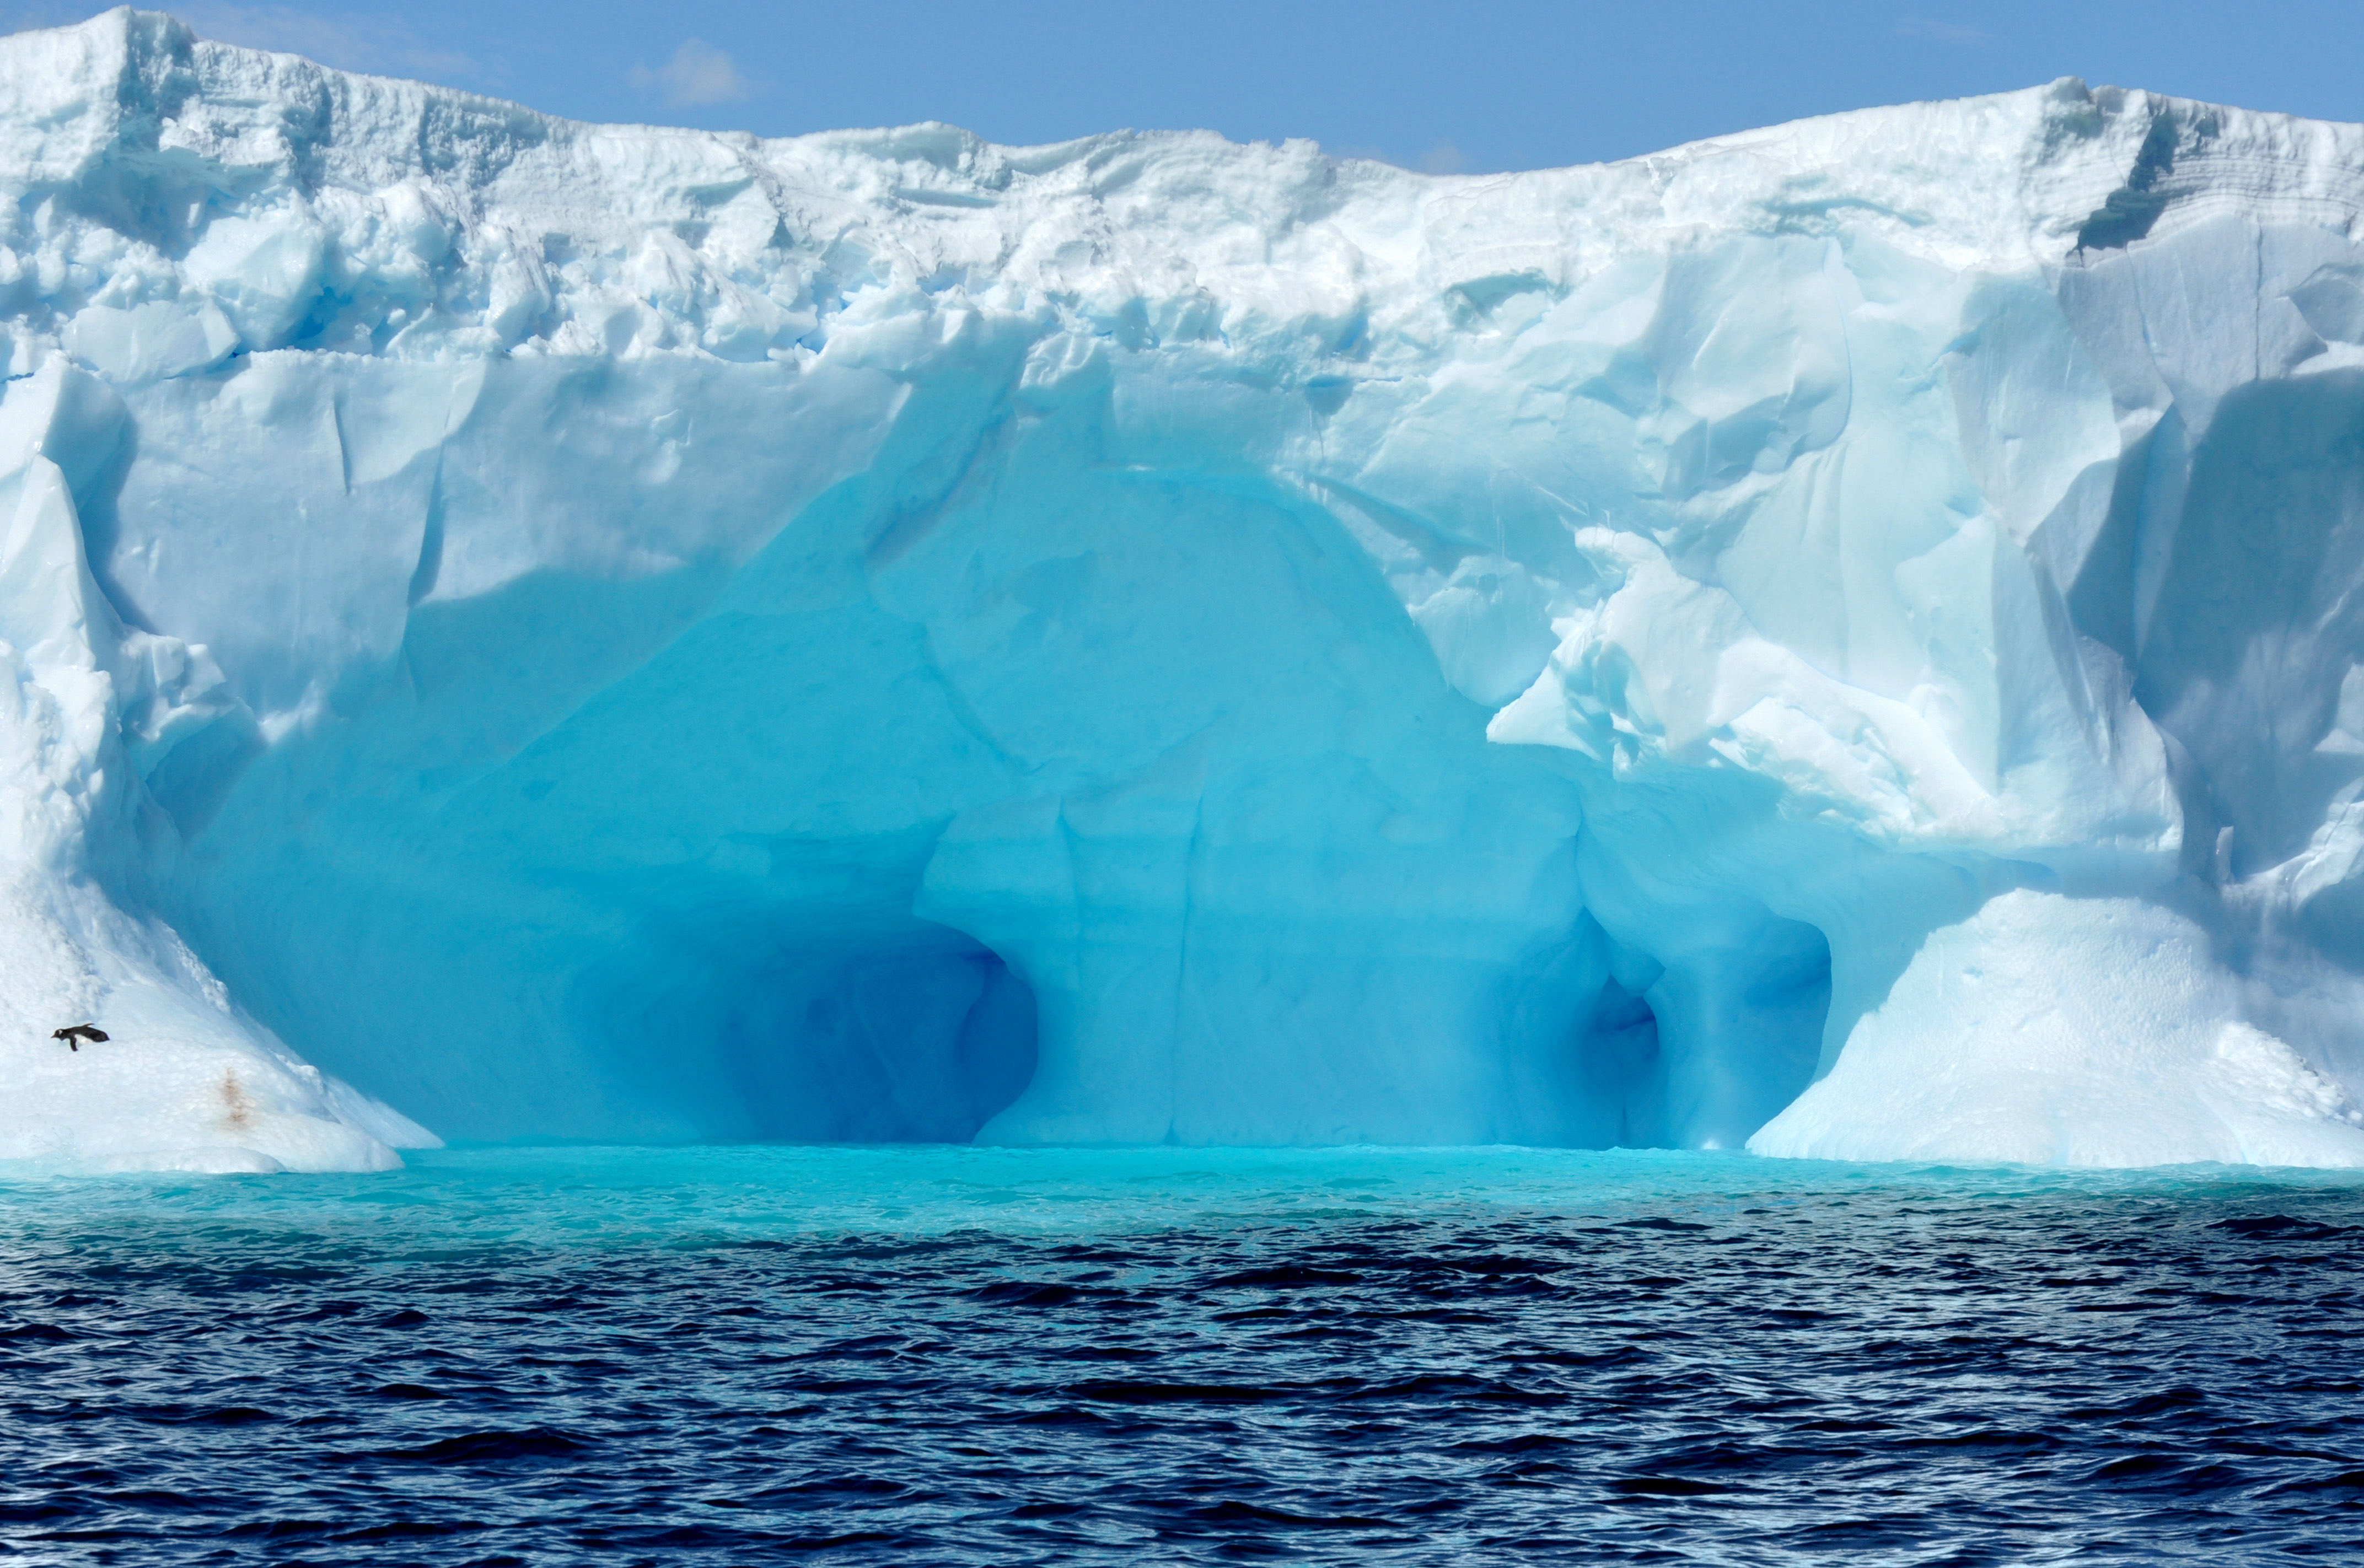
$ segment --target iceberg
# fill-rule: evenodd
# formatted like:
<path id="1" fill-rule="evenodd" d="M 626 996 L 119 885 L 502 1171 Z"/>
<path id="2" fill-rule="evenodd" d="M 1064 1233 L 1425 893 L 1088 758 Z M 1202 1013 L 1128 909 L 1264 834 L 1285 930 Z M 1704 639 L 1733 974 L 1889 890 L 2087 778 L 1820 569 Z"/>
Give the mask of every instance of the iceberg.
<path id="1" fill-rule="evenodd" d="M 432 1138 L 1665 1145 L 1857 1159 L 2364 1164 L 2364 130 L 2081 84 L 1837 116 L 1587 169 L 1444 177 L 1200 133 L 1119 133 L 1020 150 L 939 125 L 775 139 L 563 122 L 504 103 L 210 43 L 163 15 L 126 11 L 0 40 L 0 1158 L 223 1170 L 381 1169 Z M 48 1031 L 89 1018 L 114 1040 L 69 1054 Z"/>

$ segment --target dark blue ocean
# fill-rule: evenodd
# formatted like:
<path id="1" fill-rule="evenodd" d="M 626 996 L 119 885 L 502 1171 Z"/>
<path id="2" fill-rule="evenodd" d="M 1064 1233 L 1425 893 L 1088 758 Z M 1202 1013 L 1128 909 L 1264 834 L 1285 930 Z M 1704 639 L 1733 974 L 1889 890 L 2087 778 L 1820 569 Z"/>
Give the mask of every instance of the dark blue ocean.
<path id="1" fill-rule="evenodd" d="M 389 1176 L 0 1178 L 0 1562 L 144 1564 L 1160 1563 L 1193 1562 L 1967 1564 L 2364 1561 L 2364 1180 L 2225 1170 L 2103 1174 L 1788 1163 L 1739 1156 L 1463 1151 L 1017 1151 L 916 1148 L 446 1151 Z"/>

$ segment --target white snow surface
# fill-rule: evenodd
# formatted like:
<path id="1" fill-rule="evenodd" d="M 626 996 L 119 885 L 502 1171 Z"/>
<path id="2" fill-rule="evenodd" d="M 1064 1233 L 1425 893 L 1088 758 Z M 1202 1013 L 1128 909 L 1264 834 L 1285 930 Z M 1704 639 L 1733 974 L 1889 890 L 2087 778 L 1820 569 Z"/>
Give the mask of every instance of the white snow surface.
<path id="1" fill-rule="evenodd" d="M 2211 954 L 2206 931 L 2177 912 L 2132 899 L 2066 899 L 2017 889 L 1991 899 L 1971 919 L 1932 934 L 1880 1006 L 1858 1022 L 1836 1064 L 1751 1140 L 1760 1153 L 1842 1159 L 1916 1157 L 2091 1166 L 2145 1163 L 2162 1144 L 2194 1161 L 2287 1165 L 2354 1165 L 2363 1114 L 2286 1044 L 2242 1019 L 2239 986 Z"/>
<path id="2" fill-rule="evenodd" d="M 2364 130 L 2080 84 L 1832 117 L 1589 169 L 1445 178 L 1199 133 L 1128 133 L 1011 150 L 941 125 L 777 139 L 570 123 L 493 101 L 206 42 L 165 16 L 128 11 L 0 40 L 0 1159 L 233 1170 L 379 1169 L 431 1135 L 508 1138 L 1660 1143 L 1860 1159 L 2364 1163 Z M 90 1018 L 115 1038 L 70 1053 L 48 1031 Z"/>

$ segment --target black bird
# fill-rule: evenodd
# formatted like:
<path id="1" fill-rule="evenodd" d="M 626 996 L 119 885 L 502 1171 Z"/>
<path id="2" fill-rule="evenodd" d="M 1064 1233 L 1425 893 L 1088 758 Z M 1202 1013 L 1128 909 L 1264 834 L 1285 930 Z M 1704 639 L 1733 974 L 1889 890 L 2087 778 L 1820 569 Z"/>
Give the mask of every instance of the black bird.
<path id="1" fill-rule="evenodd" d="M 107 1041 L 109 1035 L 88 1023 L 61 1029 L 53 1032 L 51 1039 L 66 1041 L 72 1050 L 78 1051 L 81 1040 L 87 1040 L 95 1043 Z"/>

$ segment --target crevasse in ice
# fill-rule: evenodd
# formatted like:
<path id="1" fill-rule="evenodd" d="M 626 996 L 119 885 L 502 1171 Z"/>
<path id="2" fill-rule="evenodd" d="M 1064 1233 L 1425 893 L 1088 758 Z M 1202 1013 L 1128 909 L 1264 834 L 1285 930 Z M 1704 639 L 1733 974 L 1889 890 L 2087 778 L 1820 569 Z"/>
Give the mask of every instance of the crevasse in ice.
<path id="1" fill-rule="evenodd" d="M 1449 179 L 1202 134 L 1132 134 L 1009 150 L 939 125 L 778 139 L 559 122 L 507 105 L 208 43 L 163 16 L 121 12 L 0 41 L 0 292 L 9 381 L 0 410 L 0 1157 L 229 1169 L 373 1167 L 436 1131 L 468 1138 L 1657 1143 L 1865 1158 L 2364 1162 L 2364 131 L 2077 84 L 1810 121 L 1600 168 Z M 116 1040 L 67 1053 L 47 1031 L 89 1018 Z"/>

